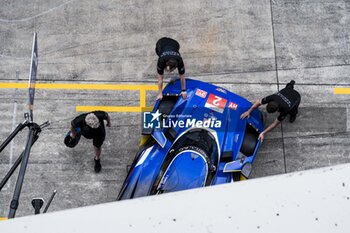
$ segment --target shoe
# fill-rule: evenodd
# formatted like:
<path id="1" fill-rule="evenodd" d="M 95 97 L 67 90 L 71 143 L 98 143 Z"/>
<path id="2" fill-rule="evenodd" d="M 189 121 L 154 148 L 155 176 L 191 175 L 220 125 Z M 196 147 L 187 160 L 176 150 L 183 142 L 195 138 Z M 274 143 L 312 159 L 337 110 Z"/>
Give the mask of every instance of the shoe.
<path id="1" fill-rule="evenodd" d="M 95 164 L 94 169 L 96 173 L 99 173 L 100 172 L 102 167 L 100 161 L 101 160 L 98 160 L 94 159 Z"/>
<path id="2" fill-rule="evenodd" d="M 290 115 L 289 122 L 292 123 L 296 120 L 296 115 Z"/>

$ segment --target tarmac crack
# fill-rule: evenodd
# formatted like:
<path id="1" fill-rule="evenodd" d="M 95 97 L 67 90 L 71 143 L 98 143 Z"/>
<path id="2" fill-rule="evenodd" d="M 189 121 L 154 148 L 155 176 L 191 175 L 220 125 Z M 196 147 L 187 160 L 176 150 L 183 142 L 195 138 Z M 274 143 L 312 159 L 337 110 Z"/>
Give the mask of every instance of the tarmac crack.
<path id="1" fill-rule="evenodd" d="M 41 16 L 49 13 L 55 10 L 72 2 L 76 0 L 70 0 L 68 1 L 50 9 L 40 13 L 33 16 L 27 17 L 28 18 L 18 19 L 0 19 L 0 22 L 7 23 L 12 23 L 23 22 L 31 20 Z"/>

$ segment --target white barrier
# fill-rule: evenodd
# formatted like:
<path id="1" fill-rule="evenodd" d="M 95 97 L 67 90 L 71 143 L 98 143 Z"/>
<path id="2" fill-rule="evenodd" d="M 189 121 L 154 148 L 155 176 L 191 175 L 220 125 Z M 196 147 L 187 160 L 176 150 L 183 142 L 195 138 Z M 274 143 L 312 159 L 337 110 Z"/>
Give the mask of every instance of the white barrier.
<path id="1" fill-rule="evenodd" d="M 60 233 L 77 232 L 91 233 L 100 232 L 119 232 L 123 233 L 132 232 L 202 233 L 207 232 L 262 232 L 275 233 L 315 232 L 320 233 L 339 232 L 350 233 L 350 164 L 336 166 L 251 180 L 199 189 L 111 203 L 45 214 L 25 217 L 0 222 L 0 232 Z"/>

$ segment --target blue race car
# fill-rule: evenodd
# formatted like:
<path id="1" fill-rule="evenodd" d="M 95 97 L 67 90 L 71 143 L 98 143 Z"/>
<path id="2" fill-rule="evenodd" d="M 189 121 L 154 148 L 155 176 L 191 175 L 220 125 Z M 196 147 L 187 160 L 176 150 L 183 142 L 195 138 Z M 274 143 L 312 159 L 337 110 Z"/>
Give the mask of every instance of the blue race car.
<path id="1" fill-rule="evenodd" d="M 210 84 L 195 80 L 186 79 L 187 91 L 187 100 L 178 95 L 182 91 L 179 79 L 169 83 L 163 91 L 163 100 L 157 101 L 152 112 L 143 112 L 143 131 L 140 146 L 119 194 L 118 200 L 133 198 L 195 188 L 238 181 L 249 177 L 254 159 L 260 146 L 259 133 L 263 131 L 263 118 L 260 110 L 254 110 L 248 119 L 241 120 L 239 116 L 253 105 L 249 101 L 227 90 Z"/>

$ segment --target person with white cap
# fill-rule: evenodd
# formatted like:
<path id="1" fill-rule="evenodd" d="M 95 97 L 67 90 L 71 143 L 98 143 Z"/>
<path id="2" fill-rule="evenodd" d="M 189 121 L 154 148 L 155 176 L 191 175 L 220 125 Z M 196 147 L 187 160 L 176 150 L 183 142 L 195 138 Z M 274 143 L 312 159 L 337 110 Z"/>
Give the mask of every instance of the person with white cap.
<path id="1" fill-rule="evenodd" d="M 100 172 L 102 167 L 100 162 L 100 158 L 102 149 L 102 145 L 105 139 L 106 131 L 105 133 L 104 119 L 107 123 L 106 126 L 109 127 L 111 126 L 110 118 L 107 112 L 101 111 L 95 111 L 87 113 L 81 114 L 71 121 L 71 133 L 67 136 L 65 140 L 65 144 L 70 147 L 74 147 L 79 141 L 80 134 L 84 136 L 85 138 L 89 139 L 93 139 L 93 143 L 95 154 L 94 160 L 95 164 L 94 169 L 96 173 Z M 69 142 L 66 142 L 67 137 L 72 141 L 76 141 L 73 146 L 69 146 Z M 78 140 L 74 140 L 77 136 Z"/>

